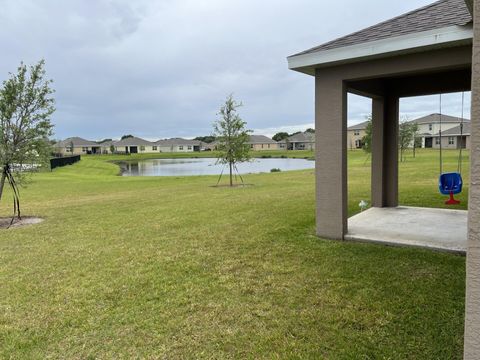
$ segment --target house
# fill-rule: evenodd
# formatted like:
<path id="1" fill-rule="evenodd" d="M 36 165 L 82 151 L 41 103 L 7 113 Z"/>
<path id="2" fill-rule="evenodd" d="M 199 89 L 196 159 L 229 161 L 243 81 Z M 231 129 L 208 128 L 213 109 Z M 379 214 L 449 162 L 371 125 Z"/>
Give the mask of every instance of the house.
<path id="1" fill-rule="evenodd" d="M 455 222 L 450 210 L 435 209 L 436 220 L 428 226 L 418 220 L 422 210 L 398 207 L 399 201 L 398 177 L 399 173 L 398 147 L 400 98 L 466 91 L 472 91 L 470 134 L 470 175 L 468 212 L 455 212 L 463 219 L 456 224 L 465 231 L 467 242 L 464 351 L 464 360 L 480 359 L 480 141 L 480 0 L 442 0 L 345 36 L 311 48 L 288 57 L 288 68 L 314 77 L 315 95 L 316 159 L 316 234 L 322 238 L 355 240 L 355 234 L 348 231 L 352 222 L 348 219 L 347 130 L 348 92 L 369 98 L 372 106 L 371 199 L 372 208 L 361 214 L 373 214 L 375 221 L 365 221 L 362 225 L 372 233 L 383 236 L 390 228 L 377 226 L 376 221 L 395 213 L 396 221 L 390 223 L 396 230 L 395 238 L 408 241 L 408 229 L 414 225 L 433 240 L 439 226 Z"/>
<path id="2" fill-rule="evenodd" d="M 463 123 L 463 129 L 461 129 L 462 125 L 458 125 L 454 127 L 447 130 L 442 130 L 441 135 L 438 133 L 433 136 L 434 141 L 432 147 L 435 148 L 440 148 L 440 138 L 441 142 L 442 148 L 447 149 L 466 149 L 470 148 L 470 121 Z"/>
<path id="3" fill-rule="evenodd" d="M 254 151 L 258 151 L 279 150 L 279 143 L 272 139 L 266 136 L 262 135 L 250 135 L 247 144 L 251 147 L 249 148 Z M 218 140 L 208 144 L 204 144 L 205 149 L 209 149 L 213 151 L 218 149 Z"/>
<path id="4" fill-rule="evenodd" d="M 54 149 L 55 153 L 60 156 L 82 155 L 89 154 L 101 154 L 101 147 L 96 142 L 87 140 L 79 137 L 70 137 L 55 144 Z"/>
<path id="5" fill-rule="evenodd" d="M 158 147 L 159 152 L 197 152 L 203 150 L 203 143 L 198 140 L 192 140 L 180 138 L 173 138 L 169 139 L 165 139 L 159 140 L 154 144 Z"/>
<path id="6" fill-rule="evenodd" d="M 264 135 L 250 135 L 249 140 L 246 144 L 250 145 L 251 150 L 258 151 L 271 150 L 275 150 L 279 149 L 278 144 L 276 141 Z"/>
<path id="7" fill-rule="evenodd" d="M 110 154 L 115 152 L 115 147 L 114 145 L 115 141 L 111 140 L 107 140 L 98 143 L 98 146 L 100 146 L 102 155 L 103 154 Z"/>
<path id="8" fill-rule="evenodd" d="M 443 114 L 441 115 L 437 113 L 409 121 L 409 123 L 414 123 L 418 125 L 417 138 L 421 138 L 422 148 L 436 148 L 439 144 L 439 140 L 436 140 L 437 144 L 434 143 L 434 139 L 438 134 L 440 130 L 440 121 L 441 125 L 442 133 L 453 128 L 458 127 L 462 122 L 465 124 L 470 122 L 470 120 L 451 116 Z"/>
<path id="9" fill-rule="evenodd" d="M 135 153 L 151 153 L 158 152 L 158 147 L 155 143 L 136 137 L 128 137 L 121 140 L 113 142 L 115 148 L 115 152 L 120 153 L 134 154 Z"/>
<path id="10" fill-rule="evenodd" d="M 348 149 L 352 150 L 355 149 L 361 149 L 363 146 L 363 140 L 366 134 L 367 124 L 368 126 L 369 121 L 364 121 L 366 122 L 358 123 L 360 124 L 353 125 L 347 128 L 347 145 Z"/>
<path id="11" fill-rule="evenodd" d="M 301 132 L 290 136 L 286 139 L 279 141 L 279 148 L 289 150 L 311 150 L 311 151 L 315 149 L 315 134 L 310 132 Z"/>

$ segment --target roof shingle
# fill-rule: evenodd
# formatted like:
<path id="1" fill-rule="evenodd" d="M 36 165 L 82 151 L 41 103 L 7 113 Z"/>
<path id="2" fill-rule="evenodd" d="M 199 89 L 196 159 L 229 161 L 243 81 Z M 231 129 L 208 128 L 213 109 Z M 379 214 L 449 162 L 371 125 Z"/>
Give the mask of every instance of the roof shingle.
<path id="1" fill-rule="evenodd" d="M 323 51 L 359 44 L 405 35 L 452 26 L 463 26 L 472 21 L 472 17 L 468 8 L 464 0 L 441 0 L 434 3 L 364 29 L 328 42 L 318 46 L 294 55 L 294 56 Z"/>

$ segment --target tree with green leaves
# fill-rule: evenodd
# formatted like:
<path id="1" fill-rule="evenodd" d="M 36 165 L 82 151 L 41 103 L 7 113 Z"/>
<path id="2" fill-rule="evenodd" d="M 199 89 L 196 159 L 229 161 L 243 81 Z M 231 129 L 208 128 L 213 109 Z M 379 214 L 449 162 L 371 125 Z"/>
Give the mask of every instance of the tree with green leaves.
<path id="1" fill-rule="evenodd" d="M 209 144 L 215 141 L 215 136 L 210 135 L 206 136 L 199 136 L 193 139 L 196 140 Z"/>
<path id="2" fill-rule="evenodd" d="M 4 81 L 0 90 L 0 199 L 1 199 L 6 181 L 10 185 L 14 198 L 14 210 L 12 223 L 15 217 L 21 218 L 19 188 L 24 182 L 28 171 L 47 164 L 52 150 L 49 138 L 52 134 L 53 126 L 49 120 L 55 110 L 54 105 L 53 91 L 51 87 L 52 80 L 45 79 L 46 73 L 44 69 L 45 62 L 43 60 L 29 67 L 21 63 L 15 74 L 11 73 L 8 79 Z"/>
<path id="3" fill-rule="evenodd" d="M 121 137 L 121 141 L 122 140 L 129 138 L 133 138 L 134 136 L 130 134 L 126 134 L 128 135 L 124 135 Z"/>
<path id="4" fill-rule="evenodd" d="M 286 139 L 290 136 L 289 135 L 287 132 L 278 132 L 271 138 L 274 140 L 278 142 Z"/>
<path id="5" fill-rule="evenodd" d="M 372 116 L 368 114 L 367 119 L 367 124 L 365 130 L 365 134 L 362 139 L 362 147 L 365 152 L 369 154 L 371 153 L 372 149 Z"/>
<path id="6" fill-rule="evenodd" d="M 246 122 L 242 120 L 238 113 L 237 109 L 243 105 L 237 102 L 233 99 L 233 95 L 229 95 L 218 113 L 220 117 L 213 125 L 213 132 L 218 143 L 217 147 L 218 153 L 217 163 L 223 164 L 229 166 L 229 184 L 233 187 L 233 171 L 236 170 L 236 164 L 250 160 L 250 147 L 248 143 L 251 130 L 246 129 Z"/>
<path id="7" fill-rule="evenodd" d="M 418 131 L 418 124 L 408 121 L 408 118 L 404 118 L 399 125 L 399 144 L 400 156 L 400 160 L 402 163 L 405 159 L 404 153 L 406 149 L 415 145 L 414 140 L 415 142 L 415 137 Z"/>

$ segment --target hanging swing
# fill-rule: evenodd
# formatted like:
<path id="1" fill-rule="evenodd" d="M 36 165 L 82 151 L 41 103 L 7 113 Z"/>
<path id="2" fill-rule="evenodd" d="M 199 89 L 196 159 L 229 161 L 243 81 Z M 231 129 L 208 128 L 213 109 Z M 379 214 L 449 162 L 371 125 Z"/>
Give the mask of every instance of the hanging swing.
<path id="1" fill-rule="evenodd" d="M 464 93 L 462 93 L 462 105 L 460 129 L 460 149 L 457 168 L 457 172 L 451 172 L 445 173 L 443 172 L 442 135 L 442 96 L 440 93 L 440 108 L 439 135 L 440 157 L 440 165 L 439 188 L 440 193 L 444 195 L 449 195 L 449 199 L 445 201 L 445 204 L 450 205 L 455 205 L 460 203 L 460 201 L 455 199 L 454 195 L 462 192 L 463 182 L 461 174 L 462 159 L 463 139 L 463 126 L 464 116 L 463 112 L 464 106 Z"/>

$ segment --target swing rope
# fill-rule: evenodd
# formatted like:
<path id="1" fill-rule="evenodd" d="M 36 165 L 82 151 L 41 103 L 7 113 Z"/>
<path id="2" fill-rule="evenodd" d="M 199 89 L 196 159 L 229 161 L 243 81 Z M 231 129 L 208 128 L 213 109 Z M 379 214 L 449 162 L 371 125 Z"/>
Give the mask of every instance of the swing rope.
<path id="1" fill-rule="evenodd" d="M 460 133 L 460 150 L 458 162 L 457 171 L 459 173 L 463 172 L 462 171 L 462 154 L 464 143 L 463 137 L 464 119 L 464 97 L 465 93 L 463 91 L 462 94 L 462 105 L 461 114 Z"/>
<path id="2" fill-rule="evenodd" d="M 443 167 L 442 140 L 442 94 L 440 94 L 439 97 L 439 145 L 440 153 L 439 151 L 440 161 L 440 176 L 443 172 Z"/>

